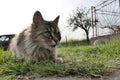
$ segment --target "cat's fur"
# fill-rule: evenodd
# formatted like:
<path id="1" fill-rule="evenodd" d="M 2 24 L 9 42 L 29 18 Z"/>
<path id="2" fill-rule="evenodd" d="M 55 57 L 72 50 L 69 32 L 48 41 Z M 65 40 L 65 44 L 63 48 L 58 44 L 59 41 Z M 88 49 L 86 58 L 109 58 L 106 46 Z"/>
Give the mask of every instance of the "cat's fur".
<path id="1" fill-rule="evenodd" d="M 62 58 L 58 58 L 57 55 L 57 47 L 61 39 L 61 36 L 60 31 L 57 25 L 58 25 L 59 17 L 59 15 L 55 20 L 51 21 L 45 21 L 42 16 L 40 12 L 38 11 L 37 10 L 33 16 L 33 21 L 32 25 L 24 30 L 19 34 L 15 36 L 12 40 L 10 44 L 10 50 L 11 50 L 13 55 L 18 59 L 23 59 L 27 62 L 38 62 L 42 60 L 51 60 L 57 62 L 55 61 L 59 61 L 62 62 Z"/>

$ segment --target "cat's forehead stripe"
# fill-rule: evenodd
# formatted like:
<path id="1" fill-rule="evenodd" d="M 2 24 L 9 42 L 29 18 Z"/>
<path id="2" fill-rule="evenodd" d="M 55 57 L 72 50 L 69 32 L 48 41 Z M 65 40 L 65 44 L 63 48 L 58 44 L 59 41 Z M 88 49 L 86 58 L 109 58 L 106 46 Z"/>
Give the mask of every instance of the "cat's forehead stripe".
<path id="1" fill-rule="evenodd" d="M 55 27 L 54 26 L 51 22 L 49 22 L 47 23 L 48 27 L 47 27 L 49 31 L 53 31 L 54 29 L 56 31 Z M 53 30 L 52 30 L 52 29 L 53 29 Z"/>

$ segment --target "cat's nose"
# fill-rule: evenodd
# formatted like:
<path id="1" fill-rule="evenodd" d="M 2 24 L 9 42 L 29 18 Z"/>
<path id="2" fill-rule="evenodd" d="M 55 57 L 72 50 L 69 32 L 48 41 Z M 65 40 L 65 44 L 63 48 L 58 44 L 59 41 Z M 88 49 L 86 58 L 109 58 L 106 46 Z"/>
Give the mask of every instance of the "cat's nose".
<path id="1" fill-rule="evenodd" d="M 59 43 L 59 38 L 58 40 L 55 36 L 54 39 L 53 39 L 55 43 L 55 45 L 58 45 Z"/>
<path id="2" fill-rule="evenodd" d="M 55 41 L 56 45 L 59 45 L 59 41 Z"/>

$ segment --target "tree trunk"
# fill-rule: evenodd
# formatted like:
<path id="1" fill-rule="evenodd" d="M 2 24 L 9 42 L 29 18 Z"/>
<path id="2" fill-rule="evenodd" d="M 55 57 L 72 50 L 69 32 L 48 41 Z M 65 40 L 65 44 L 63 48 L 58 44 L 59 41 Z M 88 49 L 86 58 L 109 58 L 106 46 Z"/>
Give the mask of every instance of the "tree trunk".
<path id="1" fill-rule="evenodd" d="M 90 45 L 89 33 L 89 30 L 85 30 L 86 34 L 86 37 L 88 45 Z"/>

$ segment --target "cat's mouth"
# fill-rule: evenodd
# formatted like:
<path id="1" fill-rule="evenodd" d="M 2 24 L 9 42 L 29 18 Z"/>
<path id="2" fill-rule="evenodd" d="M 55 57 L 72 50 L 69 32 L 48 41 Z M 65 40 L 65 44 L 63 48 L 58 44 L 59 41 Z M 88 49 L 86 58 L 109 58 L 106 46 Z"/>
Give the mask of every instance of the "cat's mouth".
<path id="1" fill-rule="evenodd" d="M 59 45 L 59 42 L 55 40 L 53 40 L 53 44 L 49 44 L 50 47 L 55 47 Z"/>
<path id="2" fill-rule="evenodd" d="M 56 41 L 53 42 L 55 43 L 48 46 L 53 47 L 55 47 L 60 44 Z"/>
<path id="3" fill-rule="evenodd" d="M 56 47 L 56 45 L 48 45 L 51 47 Z"/>

